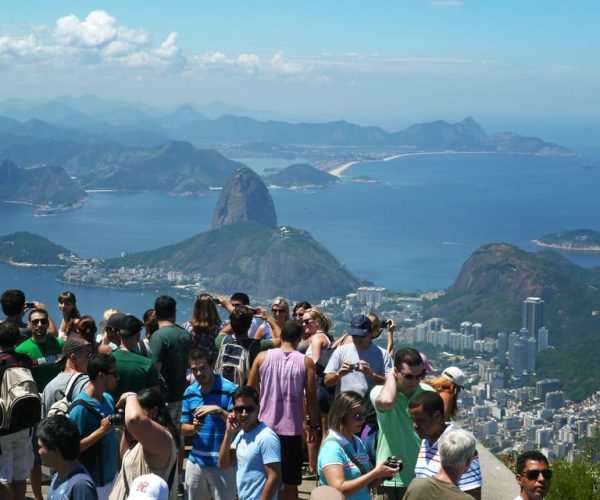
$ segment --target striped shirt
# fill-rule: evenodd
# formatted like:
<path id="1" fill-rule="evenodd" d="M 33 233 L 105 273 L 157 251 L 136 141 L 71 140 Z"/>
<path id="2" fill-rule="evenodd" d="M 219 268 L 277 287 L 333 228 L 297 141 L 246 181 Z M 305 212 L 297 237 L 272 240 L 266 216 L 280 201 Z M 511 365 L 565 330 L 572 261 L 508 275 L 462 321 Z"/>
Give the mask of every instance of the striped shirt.
<path id="1" fill-rule="evenodd" d="M 202 392 L 197 381 L 187 388 L 183 397 L 181 423 L 188 424 L 193 424 L 193 419 L 196 408 L 200 406 L 211 405 L 216 405 L 230 412 L 233 408 L 233 394 L 238 387 L 219 375 L 215 373 L 215 379 L 210 392 L 206 394 Z M 201 466 L 217 467 L 218 458 L 220 446 L 224 436 L 225 424 L 219 414 L 211 414 L 206 416 L 204 423 L 194 435 L 192 442 L 192 449 L 188 457 L 191 462 Z"/>
<path id="2" fill-rule="evenodd" d="M 421 446 L 419 452 L 415 469 L 416 477 L 430 477 L 434 476 L 439 472 L 441 465 L 438 446 L 439 440 L 432 444 L 426 439 L 422 439 Z M 468 470 L 461 476 L 458 486 L 463 491 L 471 490 L 482 486 L 482 480 L 479 459 L 476 455 L 472 460 Z M 447 426 L 444 432 L 448 432 L 452 428 L 452 424 Z"/>

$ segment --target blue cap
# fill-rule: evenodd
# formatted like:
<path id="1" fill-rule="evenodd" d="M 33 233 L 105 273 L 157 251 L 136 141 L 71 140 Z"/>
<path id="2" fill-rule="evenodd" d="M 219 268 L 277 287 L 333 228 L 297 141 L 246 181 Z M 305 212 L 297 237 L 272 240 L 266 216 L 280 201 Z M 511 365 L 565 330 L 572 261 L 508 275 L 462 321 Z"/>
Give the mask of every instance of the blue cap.
<path id="1" fill-rule="evenodd" d="M 372 325 L 371 321 L 366 315 L 360 314 L 361 315 L 356 315 L 352 318 L 348 332 L 350 335 L 363 337 L 367 335 L 371 329 Z"/>

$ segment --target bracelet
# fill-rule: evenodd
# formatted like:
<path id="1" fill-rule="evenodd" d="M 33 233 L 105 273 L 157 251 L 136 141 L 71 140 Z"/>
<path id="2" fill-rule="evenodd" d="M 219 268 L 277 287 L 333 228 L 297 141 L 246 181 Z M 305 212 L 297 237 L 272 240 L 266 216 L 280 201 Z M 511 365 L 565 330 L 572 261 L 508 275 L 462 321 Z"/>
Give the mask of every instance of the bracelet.
<path id="1" fill-rule="evenodd" d="M 123 397 L 123 395 L 126 399 L 131 396 L 136 396 L 137 398 L 137 393 L 130 391 L 125 393 L 120 397 Z"/>

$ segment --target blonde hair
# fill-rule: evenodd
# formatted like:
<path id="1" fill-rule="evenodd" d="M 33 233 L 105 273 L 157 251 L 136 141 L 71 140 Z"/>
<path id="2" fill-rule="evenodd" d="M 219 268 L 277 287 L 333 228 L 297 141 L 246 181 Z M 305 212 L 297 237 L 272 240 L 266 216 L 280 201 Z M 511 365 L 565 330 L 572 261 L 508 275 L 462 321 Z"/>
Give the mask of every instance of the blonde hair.
<path id="1" fill-rule="evenodd" d="M 308 313 L 312 318 L 317 320 L 319 324 L 318 330 L 322 330 L 326 335 L 332 327 L 332 322 L 319 308 L 313 307 L 305 310 L 305 314 Z"/>
<path id="2" fill-rule="evenodd" d="M 451 394 L 451 404 L 450 408 L 446 409 L 446 413 L 450 415 L 453 420 L 458 410 L 457 405 L 457 401 L 458 395 L 461 390 L 460 386 L 457 385 L 451 381 L 444 377 L 440 376 L 426 381 L 424 382 L 434 388 L 437 393 L 443 392 L 447 392 Z"/>
<path id="3" fill-rule="evenodd" d="M 341 392 L 334 400 L 328 415 L 328 422 L 329 428 L 339 433 L 345 433 L 346 429 L 346 419 L 352 409 L 360 406 L 364 406 L 364 399 L 357 393 L 353 391 L 349 391 L 345 392 Z"/>
<path id="4" fill-rule="evenodd" d="M 366 315 L 371 321 L 372 326 L 370 332 L 372 334 L 379 333 L 379 331 L 381 327 L 381 321 L 377 314 L 371 311 L 366 314 Z"/>

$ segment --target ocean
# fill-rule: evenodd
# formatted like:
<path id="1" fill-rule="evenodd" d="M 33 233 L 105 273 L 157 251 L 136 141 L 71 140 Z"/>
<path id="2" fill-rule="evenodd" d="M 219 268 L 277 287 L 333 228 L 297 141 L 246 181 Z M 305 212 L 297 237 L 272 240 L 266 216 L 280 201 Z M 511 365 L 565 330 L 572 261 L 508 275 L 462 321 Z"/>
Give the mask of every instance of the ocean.
<path id="1" fill-rule="evenodd" d="M 560 158 L 542 158 L 519 155 L 469 154 L 405 156 L 392 161 L 358 164 L 346 171 L 347 178 L 337 185 L 325 189 L 305 190 L 271 189 L 280 224 L 308 230 L 357 276 L 390 289 L 413 292 L 444 288 L 451 284 L 468 256 L 481 245 L 492 242 L 508 242 L 529 250 L 536 249 L 531 240 L 550 232 L 582 228 L 600 230 L 600 164 L 592 169 L 582 168 L 587 161 L 580 157 Z M 210 228 L 218 193 L 205 197 L 183 198 L 154 193 L 103 193 L 90 193 L 90 200 L 79 210 L 46 217 L 36 217 L 31 206 L 0 203 L 2 234 L 25 230 L 40 234 L 86 258 L 116 256 L 124 252 L 152 249 L 178 241 Z M 67 288 L 76 293 L 81 311 L 99 318 L 105 308 L 116 306 L 139 316 L 152 304 L 155 296 L 168 290 L 125 291 L 63 285 L 55 281 L 55 270 L 16 268 L 0 263 L 0 288 L 22 288 L 30 299 L 45 302 L 53 313 L 57 315 L 56 296 Z M 297 162 L 278 159 L 253 159 L 247 162 L 258 171 Z M 600 265 L 600 255 L 570 253 L 565 255 L 583 266 Z M 180 300 L 178 306 L 180 320 L 187 318 L 191 310 L 191 300 Z M 364 175 L 379 179 L 379 183 L 353 183 L 348 177 Z"/>

